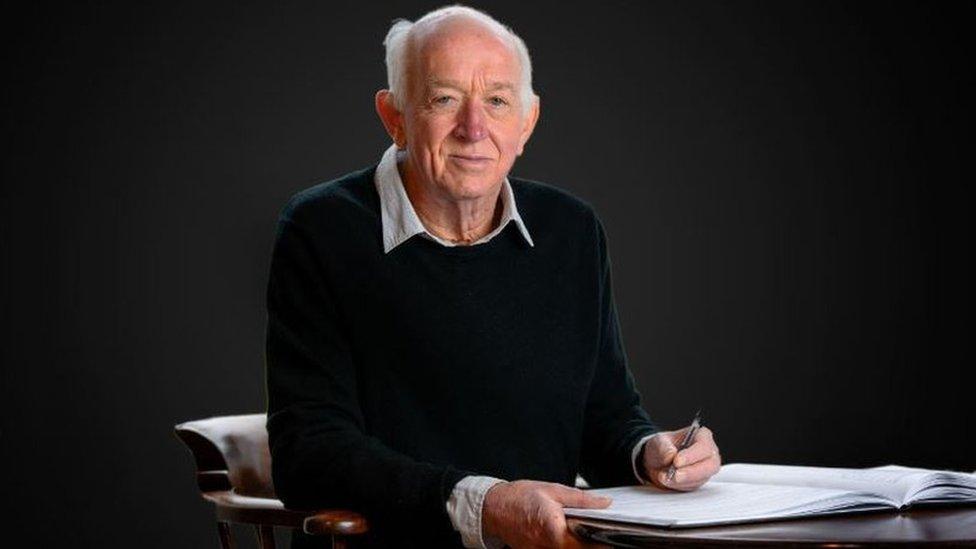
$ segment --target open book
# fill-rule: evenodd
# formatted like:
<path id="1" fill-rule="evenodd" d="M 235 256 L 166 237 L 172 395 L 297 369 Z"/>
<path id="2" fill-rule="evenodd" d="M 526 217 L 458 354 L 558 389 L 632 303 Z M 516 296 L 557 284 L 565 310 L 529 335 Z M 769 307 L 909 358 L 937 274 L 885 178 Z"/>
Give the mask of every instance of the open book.
<path id="1" fill-rule="evenodd" d="M 917 503 L 976 503 L 976 474 L 918 469 L 892 465 L 869 469 L 856 469 L 750 464 L 729 464 L 699 489 L 691 492 L 668 491 L 649 486 L 632 486 L 590 490 L 592 494 L 613 497 L 612 505 L 605 509 L 564 509 L 566 517 L 584 517 L 664 527 L 693 527 L 741 523 L 886 509 L 901 509 Z"/>

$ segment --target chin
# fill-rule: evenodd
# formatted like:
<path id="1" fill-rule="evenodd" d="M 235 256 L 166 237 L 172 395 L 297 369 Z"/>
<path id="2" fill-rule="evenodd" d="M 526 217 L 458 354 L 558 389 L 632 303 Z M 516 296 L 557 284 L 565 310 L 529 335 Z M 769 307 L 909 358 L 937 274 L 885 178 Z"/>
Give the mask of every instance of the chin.
<path id="1" fill-rule="evenodd" d="M 449 193 L 458 200 L 479 198 L 488 195 L 496 190 L 497 184 L 501 182 L 504 178 L 503 176 L 497 178 L 484 176 L 473 177 L 469 175 L 453 179 L 446 187 Z"/>

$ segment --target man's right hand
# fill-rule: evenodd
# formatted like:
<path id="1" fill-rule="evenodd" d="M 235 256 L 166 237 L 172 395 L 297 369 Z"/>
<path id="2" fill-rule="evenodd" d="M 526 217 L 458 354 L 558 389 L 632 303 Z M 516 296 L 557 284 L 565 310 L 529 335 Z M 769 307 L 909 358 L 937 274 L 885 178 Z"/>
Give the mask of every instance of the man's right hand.
<path id="1" fill-rule="evenodd" d="M 485 496 L 482 512 L 482 527 L 484 536 L 498 538 L 513 548 L 530 547 L 585 547 L 586 545 L 568 531 L 563 511 L 563 507 L 588 508 L 604 508 L 610 505 L 611 498 L 591 495 L 585 491 L 555 483 L 522 480 L 513 482 L 502 482 L 492 487 Z"/>

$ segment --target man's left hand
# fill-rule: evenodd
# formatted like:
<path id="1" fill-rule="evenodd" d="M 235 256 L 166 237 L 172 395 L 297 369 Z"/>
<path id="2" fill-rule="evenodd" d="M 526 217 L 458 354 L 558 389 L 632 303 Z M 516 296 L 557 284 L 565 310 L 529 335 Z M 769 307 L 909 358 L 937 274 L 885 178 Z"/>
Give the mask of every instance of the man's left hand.
<path id="1" fill-rule="evenodd" d="M 721 457 L 711 431 L 705 427 L 700 428 L 696 433 L 692 444 L 687 448 L 679 452 L 677 449 L 689 427 L 676 431 L 662 432 L 648 440 L 643 451 L 643 476 L 657 486 L 662 488 L 683 491 L 691 491 L 701 486 L 712 476 L 718 472 L 721 464 Z M 669 468 L 672 464 L 677 468 L 672 481 L 668 481 L 667 477 Z"/>

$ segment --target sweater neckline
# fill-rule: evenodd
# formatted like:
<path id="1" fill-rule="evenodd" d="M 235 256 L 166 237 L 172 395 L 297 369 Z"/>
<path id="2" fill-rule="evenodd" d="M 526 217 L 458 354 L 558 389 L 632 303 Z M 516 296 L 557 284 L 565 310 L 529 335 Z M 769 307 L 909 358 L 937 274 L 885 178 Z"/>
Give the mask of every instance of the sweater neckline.
<path id="1" fill-rule="evenodd" d="M 512 246 L 513 228 L 514 224 L 510 219 L 501 231 L 489 240 L 479 244 L 456 246 L 445 246 L 435 241 L 424 237 L 420 233 L 416 234 L 411 238 L 418 240 L 418 246 L 426 250 L 440 255 L 462 259 L 472 259 L 486 256 L 493 253 L 502 248 Z"/>

